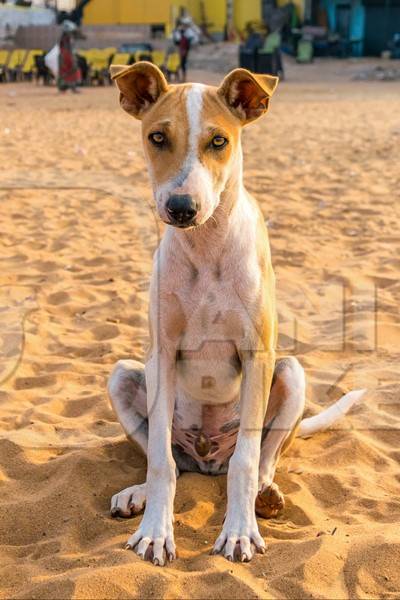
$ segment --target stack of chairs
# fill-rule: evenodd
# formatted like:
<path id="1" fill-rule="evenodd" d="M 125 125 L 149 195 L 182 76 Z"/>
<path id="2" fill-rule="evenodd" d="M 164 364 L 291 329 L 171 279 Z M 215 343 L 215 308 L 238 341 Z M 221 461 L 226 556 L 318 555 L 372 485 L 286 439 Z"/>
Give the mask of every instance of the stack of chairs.
<path id="1" fill-rule="evenodd" d="M 153 63 L 163 70 L 165 66 L 166 55 L 164 51 L 160 50 L 155 50 L 148 53 L 148 52 L 142 50 L 136 52 L 132 55 L 126 52 L 116 52 L 113 56 L 110 64 L 127 65 L 132 64 L 141 60 L 147 60 Z"/>
<path id="2" fill-rule="evenodd" d="M 116 52 L 113 56 L 111 60 L 111 64 L 127 66 L 131 64 L 131 54 L 126 52 Z"/>
<path id="3" fill-rule="evenodd" d="M 7 50 L 0 50 L 0 81 L 2 82 L 6 81 L 6 69 L 10 52 Z"/>
<path id="4" fill-rule="evenodd" d="M 112 47 L 102 49 L 94 48 L 86 50 L 82 50 L 78 51 L 78 54 L 85 59 L 88 68 L 87 71 L 86 83 L 92 84 L 96 81 L 98 84 L 103 85 L 109 80 L 108 72 L 109 66 L 116 52 L 116 48 Z"/>
<path id="5" fill-rule="evenodd" d="M 168 80 L 172 80 L 172 77 L 174 77 L 174 80 L 177 81 L 179 80 L 180 58 L 179 54 L 177 52 L 173 52 L 168 55 L 166 61 L 165 70 Z"/>
<path id="6" fill-rule="evenodd" d="M 22 79 L 22 68 L 27 54 L 27 50 L 23 49 L 15 49 L 10 51 L 10 54 L 6 66 L 6 81 L 17 81 Z"/>
<path id="7" fill-rule="evenodd" d="M 168 62 L 165 51 L 159 50 L 155 50 L 148 52 L 141 50 L 133 54 L 120 52 L 116 52 L 111 59 L 110 64 L 124 65 L 128 66 L 141 60 L 148 60 L 160 68 L 163 72 L 167 73 L 167 62 Z M 176 73 L 176 63 L 179 69 L 179 55 L 175 53 L 176 55 L 169 64 L 172 73 Z"/>
<path id="8" fill-rule="evenodd" d="M 12 50 L 0 50 L 0 81 L 5 82 L 13 82 L 25 80 L 31 80 L 37 72 L 36 61 L 36 56 L 43 56 L 44 54 L 43 50 L 39 49 L 25 50 L 27 49 L 16 49 Z"/>
<path id="9" fill-rule="evenodd" d="M 134 58 L 134 62 L 144 61 L 148 61 L 151 62 L 151 52 L 149 51 L 143 50 L 139 50 L 135 52 L 133 56 Z"/>
<path id="10" fill-rule="evenodd" d="M 141 60 L 147 60 L 158 66 L 170 80 L 172 78 L 179 79 L 180 58 L 177 52 L 167 53 L 162 50 L 154 50 L 150 51 L 140 50 L 134 53 L 124 52 L 118 52 L 115 46 L 101 49 L 97 48 L 77 50 L 78 60 L 84 79 L 83 83 L 89 85 L 96 83 L 100 85 L 110 82 L 109 73 L 109 64 L 129 65 Z M 0 81 L 19 81 L 37 79 L 42 75 L 40 65 L 44 61 L 45 51 L 38 49 L 27 50 L 23 49 L 5 50 L 0 49 Z"/>
<path id="11" fill-rule="evenodd" d="M 34 50 L 29 50 L 26 56 L 24 63 L 22 67 L 22 77 L 25 79 L 32 80 L 35 75 L 37 79 L 37 66 L 36 57 L 45 55 L 43 51 L 38 49 L 32 49 Z"/>
<path id="12" fill-rule="evenodd" d="M 164 51 L 160 50 L 153 50 L 151 53 L 151 62 L 152 62 L 163 71 L 165 68 L 166 55 Z"/>

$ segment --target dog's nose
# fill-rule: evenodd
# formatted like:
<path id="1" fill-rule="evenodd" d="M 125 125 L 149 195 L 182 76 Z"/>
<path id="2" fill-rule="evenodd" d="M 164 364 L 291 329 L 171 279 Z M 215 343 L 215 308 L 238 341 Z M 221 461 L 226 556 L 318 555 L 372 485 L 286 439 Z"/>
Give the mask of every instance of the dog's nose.
<path id="1" fill-rule="evenodd" d="M 190 195 L 186 194 L 177 194 L 170 196 L 166 204 L 166 209 L 169 217 L 172 223 L 182 226 L 188 225 L 192 223 L 198 211 L 196 203 Z"/>

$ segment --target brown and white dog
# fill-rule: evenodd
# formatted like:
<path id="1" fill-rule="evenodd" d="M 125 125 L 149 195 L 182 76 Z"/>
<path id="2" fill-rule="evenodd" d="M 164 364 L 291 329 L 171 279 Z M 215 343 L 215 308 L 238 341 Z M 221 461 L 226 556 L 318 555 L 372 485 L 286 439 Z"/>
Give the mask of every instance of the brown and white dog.
<path id="1" fill-rule="evenodd" d="M 305 398 L 304 372 L 296 358 L 275 359 L 277 332 L 275 285 L 266 226 L 258 206 L 242 184 L 241 128 L 265 114 L 279 79 L 268 75 L 255 75 L 243 69 L 235 69 L 223 81 L 219 88 L 197 84 L 169 85 L 160 70 L 150 63 L 140 62 L 128 67 L 113 66 L 111 73 L 119 88 L 121 107 L 142 122 L 143 141 L 158 214 L 168 226 L 154 259 L 149 311 L 151 346 L 145 366 L 135 360 L 119 360 L 109 380 L 109 393 L 114 410 L 128 437 L 148 456 L 147 482 L 127 488 L 112 497 L 111 515 L 128 517 L 146 508 L 139 528 L 128 540 L 127 546 L 160 566 L 176 557 L 173 529 L 173 508 L 177 473 L 187 471 L 211 474 L 227 473 L 227 514 L 213 551 L 233 560 L 250 561 L 255 548 L 263 553 L 266 545 L 258 530 L 256 513 L 263 517 L 275 516 L 284 504 L 283 495 L 273 481 L 278 458 L 296 435 L 308 435 L 331 424 L 346 412 L 363 392 L 351 392 L 322 414 L 302 421 Z"/>

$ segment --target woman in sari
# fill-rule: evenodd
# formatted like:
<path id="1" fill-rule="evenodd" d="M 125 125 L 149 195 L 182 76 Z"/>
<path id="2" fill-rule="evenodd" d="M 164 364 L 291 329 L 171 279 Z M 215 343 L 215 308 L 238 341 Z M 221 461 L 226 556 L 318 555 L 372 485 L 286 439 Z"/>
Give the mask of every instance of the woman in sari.
<path id="1" fill-rule="evenodd" d="M 63 92 L 69 89 L 76 94 L 77 90 L 77 86 L 81 80 L 81 74 L 73 51 L 72 40 L 72 35 L 76 28 L 75 24 L 66 20 L 63 24 L 63 33 L 59 45 L 59 60 L 58 85 L 58 89 Z"/>

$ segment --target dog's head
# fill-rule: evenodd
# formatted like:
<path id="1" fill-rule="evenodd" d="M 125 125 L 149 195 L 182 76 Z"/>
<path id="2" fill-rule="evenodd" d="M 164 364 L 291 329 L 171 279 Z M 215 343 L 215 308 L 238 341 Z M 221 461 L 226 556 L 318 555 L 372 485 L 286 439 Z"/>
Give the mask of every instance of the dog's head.
<path id="1" fill-rule="evenodd" d="M 183 228 L 200 225 L 208 220 L 220 202 L 220 198 L 231 176 L 240 169 L 241 161 L 240 135 L 242 127 L 258 118 L 267 112 L 269 100 L 277 86 L 278 78 L 267 75 L 255 75 L 244 69 L 236 69 L 226 76 L 219 88 L 197 84 L 169 85 L 161 71 L 153 63 L 139 62 L 129 67 L 111 66 L 111 74 L 120 91 L 120 102 L 123 109 L 142 122 L 143 143 L 149 166 L 157 209 L 162 220 L 168 224 Z"/>

